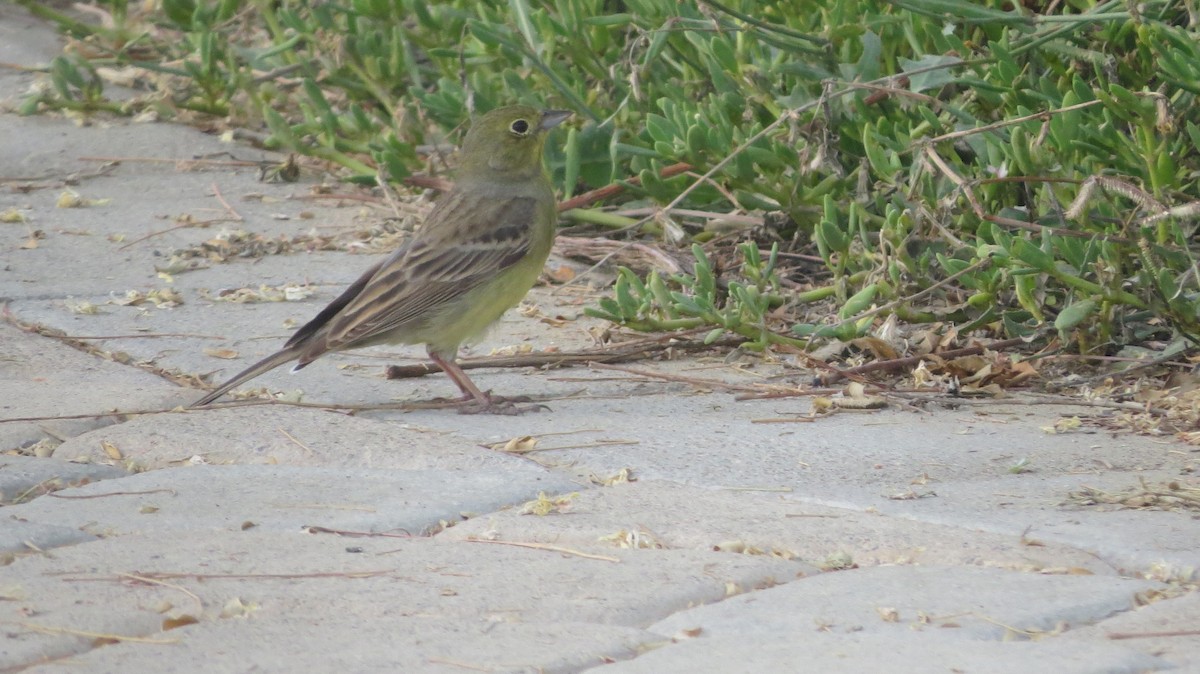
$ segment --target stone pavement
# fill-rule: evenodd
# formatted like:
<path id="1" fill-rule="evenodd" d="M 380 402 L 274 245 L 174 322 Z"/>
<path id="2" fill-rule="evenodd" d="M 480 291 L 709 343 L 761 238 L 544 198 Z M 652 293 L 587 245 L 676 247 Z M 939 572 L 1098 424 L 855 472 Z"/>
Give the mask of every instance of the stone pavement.
<path id="1" fill-rule="evenodd" d="M 518 417 L 460 416 L 447 409 L 372 409 L 355 414 L 282 404 L 170 412 L 201 394 L 176 375 L 215 373 L 218 380 L 272 350 L 377 257 L 354 246 L 316 246 L 159 275 L 173 254 L 242 230 L 271 239 L 311 234 L 344 242 L 384 217 L 348 201 L 303 199 L 311 184 L 261 184 L 252 168 L 129 161 L 104 171 L 93 156 L 187 159 L 228 151 L 243 160 L 263 154 L 178 125 L 2 115 L 0 119 L 0 213 L 16 208 L 28 222 L 0 224 L 0 299 L 8 308 L 0 329 L 0 514 L 0 672 L 938 672 L 1200 672 L 1199 518 L 1188 512 L 1081 508 L 1063 505 L 1068 493 L 1084 485 L 1112 490 L 1169 480 L 1193 483 L 1199 453 L 1171 441 L 1091 432 L 1045 433 L 1059 416 L 1095 410 L 1025 404 L 837 415 L 810 423 L 754 423 L 807 411 L 804 400 L 735 401 L 730 394 L 599 370 L 473 370 L 482 388 L 546 397 L 550 411 Z M 277 370 L 248 386 L 304 392 L 304 401 L 357 405 L 420 401 L 455 393 L 444 376 L 386 382 L 383 364 L 421 362 L 421 349 L 382 348 L 324 358 L 295 376 Z M 530 298 L 537 311 L 512 312 L 473 354 L 500 347 L 583 348 L 591 343 L 581 295 L 539 287 Z M 10 5 L 0 5 L 0 63 L 42 65 L 60 49 L 54 32 Z M 767 363 L 734 369 L 715 358 L 687 358 L 637 367 L 743 383 L 783 371 Z M 313 289 L 295 301 L 237 303 L 214 300 L 222 291 L 288 285 Z M 10 104 L 35 76 L 0 68 L 0 90 Z M 525 435 L 538 439 L 537 453 L 517 454 L 492 448 Z M 55 202 L 68 189 L 105 203 L 58 209 Z M 242 221 L 178 226 L 229 217 L 231 209 Z"/>

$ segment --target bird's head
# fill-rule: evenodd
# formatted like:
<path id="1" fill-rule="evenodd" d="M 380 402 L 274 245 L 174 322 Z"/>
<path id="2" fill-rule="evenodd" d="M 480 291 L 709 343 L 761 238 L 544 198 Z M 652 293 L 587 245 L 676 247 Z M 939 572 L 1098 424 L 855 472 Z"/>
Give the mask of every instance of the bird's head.
<path id="1" fill-rule="evenodd" d="M 546 137 L 549 130 L 571 116 L 571 111 L 555 110 L 539 110 L 530 106 L 517 105 L 498 108 L 483 115 L 473 123 L 464 140 L 460 160 L 460 174 L 489 174 L 493 177 L 512 180 L 525 179 L 539 175 L 542 169 L 542 155 Z"/>

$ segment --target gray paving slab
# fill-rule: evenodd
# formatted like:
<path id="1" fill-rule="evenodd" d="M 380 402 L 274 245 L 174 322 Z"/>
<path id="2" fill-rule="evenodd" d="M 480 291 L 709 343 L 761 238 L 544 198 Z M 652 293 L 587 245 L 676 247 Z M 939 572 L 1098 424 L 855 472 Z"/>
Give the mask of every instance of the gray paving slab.
<path id="1" fill-rule="evenodd" d="M 818 627 L 836 632 L 857 632 L 930 630 L 959 639 L 1001 639 L 1028 636 L 1092 623 L 1137 606 L 1139 595 L 1152 596 L 1168 586 L 1154 581 L 1087 575 L 1050 575 L 1015 572 L 994 568 L 881 566 L 825 573 L 714 604 L 674 614 L 650 628 L 666 636 L 697 627 L 714 636 L 760 632 L 786 633 Z"/>
<path id="2" fill-rule="evenodd" d="M 505 471 L 375 470 L 256 465 L 191 466 L 173 470 L 158 470 L 65 490 L 55 497 L 8 508 L 11 514 L 29 521 L 79 527 L 91 533 L 110 535 L 139 532 L 204 531 L 234 531 L 249 527 L 296 531 L 312 526 L 369 533 L 405 533 L 420 535 L 445 521 L 454 522 L 469 514 L 492 511 L 536 498 L 540 492 L 556 493 L 573 489 L 575 483 L 530 464 L 515 463 Z"/>
<path id="3" fill-rule="evenodd" d="M 6 419 L 33 417 L 46 418 L 0 424 L 0 452 L 11 450 L 44 439 L 60 441 L 114 420 L 101 415 L 116 408 L 131 409 L 160 406 L 163 400 L 177 392 L 178 386 L 148 372 L 91 355 L 51 339 L 24 332 L 10 324 L 0 322 L 0 414 Z M 73 415 L 95 414 L 99 417 L 69 418 Z"/>
<path id="4" fill-rule="evenodd" d="M 927 633 L 881 634 L 876 633 L 824 634 L 811 630 L 784 635 L 758 634 L 690 639 L 651 650 L 633 660 L 584 670 L 590 674 L 692 674 L 696 672 L 719 672 L 723 674 L 757 674 L 765 671 L 864 672 L 887 672 L 891 674 L 928 674 L 932 673 L 1011 674 L 1015 672 L 1066 674 L 1140 674 L 1170 667 L 1167 662 L 1115 644 L 1100 642 L 1083 649 L 1060 642 L 973 642 L 968 645 Z"/>
<path id="5" fill-rule="evenodd" d="M 465 522 L 441 535 L 458 539 L 499 535 L 522 540 L 579 544 L 604 543 L 616 547 L 718 550 L 734 554 L 774 555 L 803 561 L 824 569 L 887 564 L 987 566 L 1042 573 L 1089 573 L 1114 576 L 1118 570 L 1086 551 L 1051 543 L 1033 543 L 1018 536 L 888 517 L 874 512 L 797 503 L 785 494 L 706 488 L 659 481 L 642 480 L 583 492 L 571 501 L 564 514 L 533 518 L 508 511 L 493 513 Z"/>
<path id="6" fill-rule="evenodd" d="M 1187 580 L 1194 579 L 1200 558 L 1200 519 L 1184 510 L 1171 511 L 1101 507 L 1082 507 L 1069 504 L 1069 494 L 1087 485 L 1116 493 L 1137 487 L 1141 478 L 1158 485 L 1182 479 L 1178 471 L 1144 471 L 1072 475 L 1024 475 L 987 480 L 955 482 L 937 486 L 938 497 L 904 501 L 884 499 L 876 508 L 887 515 L 1013 534 L 1026 534 L 1032 541 L 1060 543 L 1088 551 L 1124 572 Z"/>
<path id="7" fill-rule="evenodd" d="M 574 671 L 607 658 L 631 657 L 642 644 L 660 639 L 642 628 L 674 611 L 725 598 L 732 588 L 752 589 L 791 579 L 797 566 L 787 561 L 691 551 L 658 551 L 652 555 L 619 550 L 602 559 L 538 549 L 432 539 L 355 538 L 253 530 L 203 536 L 182 532 L 117 536 L 18 560 L 20 600 L 0 603 L 0 615 L 10 636 L 0 642 L 0 668 L 65 657 L 61 667 L 78 671 L 141 671 L 168 666 L 179 672 L 267 671 L 442 671 L 458 662 L 505 671 Z M 148 641 L 100 647 L 82 631 L 143 638 Z M 196 618 L 196 624 L 164 631 L 164 620 L 186 617 Z"/>
<path id="8" fill-rule="evenodd" d="M 5 512 L 0 515 L 0 566 L 11 564 L 18 554 L 31 554 L 53 548 L 95 540 L 97 537 L 74 527 L 32 522 L 22 519 L 16 515 Z"/>
<path id="9" fill-rule="evenodd" d="M 12 4 L 0 5 L 0 59 L 6 62 L 26 66 L 42 66 L 61 53 L 60 39 L 53 27 L 31 15 L 27 11 Z M 20 78 L 26 82 L 32 82 L 34 78 L 32 74 L 15 69 L 4 69 L 4 78 Z"/>
<path id="10" fill-rule="evenodd" d="M 1193 593 L 1181 596 L 1169 597 L 1138 607 L 1132 611 L 1124 612 L 1092 625 L 1063 634 L 1063 640 L 1078 646 L 1082 644 L 1091 645 L 1104 640 L 1117 642 L 1126 647 L 1165 660 L 1180 671 L 1200 671 L 1200 623 L 1200 594 Z"/>
<path id="11" fill-rule="evenodd" d="M 0 505 L 9 505 L 23 502 L 63 488 L 129 475 L 126 470 L 111 466 L 72 462 L 54 459 L 0 454 Z"/>
<path id="12" fill-rule="evenodd" d="M 71 438 L 54 450 L 55 458 L 103 463 L 112 461 L 108 454 L 114 447 L 122 456 L 120 463 L 130 462 L 143 469 L 158 469 L 200 462 L 211 465 L 250 464 L 375 469 L 384 471 L 433 469 L 474 471 L 539 470 L 530 460 L 463 442 L 458 436 L 408 423 L 390 423 L 316 409 L 279 406 L 217 409 L 178 414 L 146 415 Z"/>
<path id="13" fill-rule="evenodd" d="M 485 426 L 473 419 L 463 421 L 427 416 L 422 423 L 483 441 L 587 427 L 606 415 L 621 418 L 621 435 L 637 444 L 593 446 L 538 454 L 540 459 L 585 474 L 610 475 L 626 467 L 647 480 L 667 480 L 703 486 L 780 490 L 782 498 L 800 503 L 878 512 L 894 517 L 1016 537 L 1028 533 L 1032 541 L 1079 548 L 1128 573 L 1148 573 L 1163 565 L 1195 571 L 1199 557 L 1200 522 L 1188 512 L 1077 508 L 1065 505 L 1070 493 L 1086 485 L 1117 491 L 1138 485 L 1139 477 L 1156 483 L 1194 480 L 1195 451 L 1143 438 L 1048 434 L 1042 428 L 1057 419 L 1043 407 L 1030 406 L 1033 416 L 1023 412 L 1019 424 L 1006 417 L 1000 433 L 960 436 L 974 426 L 993 428 L 972 412 L 950 411 L 927 415 L 891 411 L 865 418 L 845 415 L 813 424 L 753 424 L 754 418 L 778 418 L 792 403 L 735 402 L 728 395 L 673 395 L 661 391 L 622 400 L 591 398 L 565 400 L 544 417 L 497 420 Z M 1010 467 L 1030 455 L 1029 472 L 1011 472 Z M 659 369 L 682 368 L 681 362 Z"/>
<path id="14" fill-rule="evenodd" d="M 115 307 L 101 303 L 132 290 L 149 291 L 187 282 L 188 273 L 180 273 L 169 282 L 158 276 L 174 250 L 207 242 L 227 231 L 244 230 L 273 238 L 283 233 L 298 234 L 312 230 L 312 223 L 301 219 L 303 212 L 319 216 L 325 224 L 342 221 L 347 211 L 288 197 L 303 192 L 302 187 L 257 183 L 255 168 L 217 169 L 192 165 L 181 168 L 146 160 L 185 160 L 237 150 L 244 160 L 258 160 L 263 153 L 230 146 L 198 131 L 165 124 L 96 123 L 102 128 L 85 127 L 55 117 L 0 117 L 0 132 L 10 139 L 0 150 L 0 163 L 28 171 L 31 177 L 84 175 L 60 186 L 44 179 L 40 190 L 0 192 L 0 208 L 18 210 L 27 221 L 0 226 L 0 242 L 8 252 L 0 273 L 8 298 L 100 303 L 101 312 L 138 314 L 138 307 Z M 59 197 L 69 189 L 93 204 L 75 208 L 59 208 Z M 106 163 L 82 157 L 128 158 L 100 175 L 92 175 Z M 76 327 L 95 324 L 83 315 L 74 315 Z M 270 194 L 271 202 L 245 199 L 249 194 Z M 157 196 L 152 190 L 162 187 L 165 178 L 171 192 Z M 217 195 L 237 211 L 231 216 Z M 41 232 L 33 245 L 29 242 L 33 231 Z M 172 183 L 167 177 L 185 177 Z"/>
<path id="15" fill-rule="evenodd" d="M 1097 436 L 1087 433 L 1051 435 L 1042 430 L 1064 415 L 1079 413 L 1080 409 L 1014 404 L 1010 409 L 1021 416 L 1003 415 L 1003 424 L 989 423 L 970 410 L 919 413 L 892 409 L 873 414 L 843 414 L 814 423 L 754 423 L 758 420 L 803 416 L 809 407 L 804 400 L 736 401 L 731 393 L 699 393 L 679 385 L 636 387 L 636 376 L 632 385 L 601 381 L 595 396 L 556 405 L 552 415 L 499 420 L 458 419 L 430 414 L 429 425 L 454 430 L 467 438 L 550 432 L 550 426 L 609 416 L 620 420 L 620 427 L 645 439 L 640 446 L 587 447 L 548 454 L 551 458 L 586 466 L 599 473 L 634 466 L 647 478 L 736 487 L 786 487 L 836 503 L 840 497 L 850 504 L 864 495 L 877 502 L 882 496 L 908 490 L 937 492 L 944 483 L 1001 478 L 1017 483 L 1052 475 L 1078 475 L 1081 482 L 1097 475 L 1155 470 L 1182 470 L 1197 461 L 1196 453 L 1146 438 Z M 643 369 L 719 379 L 722 371 L 709 363 L 690 361 L 638 365 Z M 548 374 L 581 379 L 612 379 L 612 373 L 570 370 Z M 729 374 L 734 383 L 754 382 L 772 371 L 765 367 L 743 375 Z M 1029 458 L 1029 472 L 1018 474 L 1009 471 L 1021 458 Z M 620 399 L 606 398 L 616 390 L 627 394 Z M 576 380 L 576 385 L 591 390 L 592 386 Z"/>
<path id="16" fill-rule="evenodd" d="M 419 672 L 433 674 L 459 674 L 472 671 L 519 674 L 567 674 L 608 661 L 630 658 L 644 647 L 649 635 L 635 628 L 587 623 L 539 623 L 530 625 L 495 622 L 465 623 L 461 620 L 427 618 L 407 619 L 354 613 L 358 627 L 352 632 L 340 628 L 339 616 L 326 616 L 319 610 L 309 616 L 277 620 L 229 621 L 180 629 L 157 638 L 179 640 L 168 644 L 117 644 L 32 669 L 36 673 L 89 671 L 114 674 L 150 670 L 163 673 L 239 674 L 249 671 L 268 673 L 305 672 Z M 254 640 L 246 639 L 248 629 L 253 630 Z M 334 606 L 352 612 L 356 607 Z"/>
<path id="17" fill-rule="evenodd" d="M 678 612 L 649 628 L 676 642 L 611 669 L 616 672 L 681 672 L 690 667 L 700 671 L 749 672 L 804 666 L 820 671 L 1141 672 L 1169 668 L 1171 663 L 1122 644 L 1092 639 L 1087 650 L 1060 635 L 1125 611 L 1167 587 L 1158 583 L 1100 576 L 1056 576 L 967 567 L 916 567 L 882 566 L 821 574 L 714 604 Z"/>

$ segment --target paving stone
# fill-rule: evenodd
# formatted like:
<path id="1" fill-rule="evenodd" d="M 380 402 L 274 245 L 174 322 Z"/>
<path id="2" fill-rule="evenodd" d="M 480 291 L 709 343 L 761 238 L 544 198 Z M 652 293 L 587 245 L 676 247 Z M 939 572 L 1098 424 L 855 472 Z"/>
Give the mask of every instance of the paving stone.
<path id="1" fill-rule="evenodd" d="M 178 387 L 148 372 L 101 359 L 47 338 L 24 332 L 9 323 L 0 322 L 0 419 L 7 420 L 30 417 L 48 417 L 40 420 L 0 423 L 0 451 L 11 450 L 45 438 L 63 439 L 112 422 L 112 418 L 54 419 L 49 417 L 91 414 L 100 415 L 115 408 L 134 409 L 160 406 L 164 398 L 178 391 Z"/>
<path id="2" fill-rule="evenodd" d="M 931 629 L 963 638 L 998 639 L 1027 632 L 1048 632 L 1058 627 L 1089 624 L 1134 607 L 1138 594 L 1159 591 L 1167 587 L 1158 582 L 1086 575 L 1045 575 L 986 568 L 881 566 L 827 573 L 674 615 L 651 628 L 665 635 L 698 626 L 713 635 L 802 630 L 819 624 L 835 631 L 885 631 Z"/>
<path id="3" fill-rule="evenodd" d="M 441 535 L 459 539 L 496 535 L 524 540 L 581 544 L 608 540 L 610 545 L 725 550 L 734 553 L 766 554 L 798 559 L 821 567 L 890 564 L 946 565 L 953 564 L 1000 567 L 1030 571 L 1085 571 L 1098 574 L 1115 574 L 1114 568 L 1084 551 L 1055 544 L 1028 545 L 1020 537 L 884 516 L 878 513 L 798 503 L 784 494 L 705 488 L 655 480 L 643 480 L 583 492 L 571 502 L 565 514 L 531 518 L 508 511 L 494 513 L 462 523 Z"/>
<path id="4" fill-rule="evenodd" d="M 830 505 L 883 502 L 885 496 L 909 490 L 937 492 L 945 484 L 985 480 L 1016 484 L 1059 475 L 1073 476 L 1082 483 L 1101 475 L 1131 476 L 1147 470 L 1182 471 L 1200 461 L 1200 455 L 1145 438 L 1087 433 L 1048 434 L 1042 428 L 1086 408 L 1011 404 L 982 416 L 971 410 L 939 410 L 927 415 L 892 408 L 868 415 L 844 414 L 821 419 L 812 424 L 758 423 L 754 420 L 805 414 L 808 403 L 790 400 L 736 401 L 731 393 L 698 391 L 676 384 L 641 384 L 638 377 L 603 371 L 564 370 L 527 378 L 526 386 L 541 386 L 557 374 L 588 393 L 553 405 L 554 413 L 506 419 L 448 418 L 442 415 L 422 415 L 422 423 L 480 441 L 520 434 L 538 435 L 565 428 L 590 428 L 600 419 L 616 419 L 618 428 L 639 444 L 590 446 L 540 454 L 545 460 L 576 464 L 600 475 L 631 467 L 643 477 L 703 485 L 754 488 L 791 488 L 795 493 L 824 498 Z M 684 360 L 636 366 L 663 373 L 696 376 L 699 368 L 710 378 L 745 385 L 780 371 L 764 366 L 726 375 L 717 364 Z M 1013 473 L 1010 469 L 1025 457 L 1029 473 Z"/>
<path id="5" fill-rule="evenodd" d="M 23 599 L 0 603 L 8 637 L 0 642 L 0 668 L 68 656 L 61 667 L 96 672 L 149 671 L 206 672 L 263 671 L 440 671 L 456 662 L 510 672 L 542 667 L 549 671 L 570 671 L 611 658 L 632 657 L 635 648 L 661 638 L 642 628 L 678 610 L 724 598 L 732 587 L 750 589 L 790 580 L 797 565 L 781 560 L 690 551 L 617 550 L 606 559 L 495 544 L 416 539 L 358 538 L 251 530 L 200 536 L 184 531 L 119 536 L 58 550 L 52 556 L 26 557 L 12 565 L 20 574 L 12 591 Z M 96 632 L 176 642 L 169 645 L 140 642 L 98 648 L 93 639 L 73 635 L 79 632 Z M 197 624 L 163 632 L 164 619 L 196 618 Z"/>
<path id="6" fill-rule="evenodd" d="M 43 499 L 11 508 L 7 512 L 31 521 L 84 528 L 90 533 L 109 535 L 139 532 L 202 531 L 235 531 L 247 527 L 295 531 L 311 526 L 363 532 L 406 532 L 416 535 L 437 526 L 440 521 L 456 521 L 468 513 L 487 512 L 534 498 L 540 491 L 557 492 L 573 488 L 572 482 L 526 463 L 504 471 L 457 472 L 440 470 L 374 471 L 359 469 L 253 465 L 193 466 L 148 472 L 58 492 L 62 498 Z"/>
<path id="7" fill-rule="evenodd" d="M 0 227 L 0 239 L 10 251 L 0 272 L 6 297 L 16 300 L 86 300 L 99 305 L 100 315 L 69 314 L 72 335 L 98 323 L 96 316 L 132 316 L 171 311 L 149 304 L 128 307 L 105 303 L 110 299 L 123 297 L 127 291 L 160 289 L 172 285 L 157 275 L 174 251 L 210 240 L 224 229 L 256 232 L 280 226 L 271 211 L 298 216 L 287 222 L 295 235 L 312 228 L 297 218 L 303 210 L 323 214 L 336 210 L 285 198 L 296 187 L 257 183 L 254 168 L 220 169 L 192 165 L 193 176 L 168 179 L 177 170 L 152 162 L 129 161 L 85 180 L 77 180 L 71 189 L 85 199 L 104 201 L 82 208 L 57 208 L 57 200 L 63 190 L 53 186 L 20 193 L 6 190 L 0 194 L 0 207 L 18 209 L 30 225 Z M 92 174 L 103 164 L 79 159 L 83 156 L 116 156 L 179 160 L 231 150 L 230 146 L 200 131 L 166 124 L 133 124 L 123 120 L 96 119 L 93 127 L 81 127 L 71 121 L 51 116 L 16 117 L 6 114 L 0 121 L 0 131 L 8 139 L 19 139 L 0 148 L 0 162 L 7 166 L 22 166 L 26 174 L 60 179 L 69 175 Z M 213 192 L 214 184 L 237 208 L 243 222 L 219 222 L 210 228 L 175 227 L 173 220 L 187 215 L 199 223 L 227 216 Z M 242 201 L 241 196 L 253 192 L 269 195 L 271 203 Z M 30 226 L 43 231 L 35 246 L 21 248 L 29 239 Z M 172 194 L 159 196 L 148 192 L 166 179 Z M 238 152 L 251 161 L 263 153 L 242 148 Z M 172 282 L 185 282 L 190 271 L 172 278 Z"/>
<path id="8" fill-rule="evenodd" d="M 254 406 L 144 416 L 78 436 L 62 444 L 54 452 L 55 458 L 86 460 L 96 462 L 111 461 L 102 443 L 118 449 L 124 460 L 146 469 L 160 469 L 199 460 L 209 464 L 261 464 L 390 470 L 506 470 L 543 472 L 524 458 L 473 445 L 443 431 L 435 431 L 413 424 L 385 422 L 309 408 Z"/>
<path id="9" fill-rule="evenodd" d="M 1146 654 L 1161 658 L 1179 671 L 1200 671 L 1200 609 L 1200 592 L 1193 591 L 1185 595 L 1163 599 L 1114 616 L 1093 625 L 1066 633 L 1062 638 L 1081 650 L 1090 648 L 1098 642 L 1111 641 Z"/>
<path id="10" fill-rule="evenodd" d="M 1153 484 L 1189 480 L 1175 471 L 1141 470 L 1133 474 L 1117 472 L 1081 475 L 1021 475 L 1019 479 L 999 478 L 988 480 L 956 481 L 936 486 L 937 497 L 908 500 L 882 500 L 875 508 L 888 515 L 969 528 L 1026 536 L 1032 541 L 1058 543 L 1086 550 L 1124 574 L 1188 581 L 1200 580 L 1197 562 L 1200 557 L 1200 519 L 1184 510 L 1127 509 L 1116 506 L 1082 507 L 1069 503 L 1069 494 L 1086 485 L 1115 493 L 1139 486 L 1141 479 Z"/>
<path id="11" fill-rule="evenodd" d="M 369 615 L 352 631 L 343 629 L 339 617 L 316 614 L 295 619 L 257 620 L 248 629 L 246 621 L 226 621 L 200 627 L 188 626 L 156 638 L 170 639 L 177 635 L 181 641 L 167 645 L 119 644 L 64 658 L 61 662 L 33 668 L 38 673 L 85 671 L 116 674 L 135 671 L 216 674 L 311 672 L 419 672 L 423 674 L 459 674 L 472 671 L 520 674 L 569 674 L 603 662 L 632 657 L 652 635 L 633 628 L 582 623 L 511 624 Z M 334 606 L 353 612 L 354 607 Z"/>
<path id="12" fill-rule="evenodd" d="M 111 466 L 72 462 L 56 459 L 0 454 L 0 506 L 23 502 L 65 487 L 85 484 L 97 481 L 128 476 L 127 471 Z"/>
<path id="13" fill-rule="evenodd" d="M 0 567 L 11 563 L 17 553 L 29 554 L 62 546 L 95 540 L 96 536 L 81 531 L 77 528 L 44 523 L 36 523 L 23 520 L 13 513 L 0 511 Z"/>
<path id="14" fill-rule="evenodd" d="M 1093 638 L 1075 641 L 1068 636 L 1112 615 L 1133 610 L 1136 596 L 1151 597 L 1166 587 L 1158 583 L 1097 576 L 1056 576 L 964 567 L 909 567 L 893 566 L 827 573 L 677 613 L 649 628 L 676 642 L 601 671 L 616 673 L 710 671 L 729 672 L 804 671 L 977 672 L 1133 673 L 1170 668 L 1170 662 L 1123 644 Z"/>
<path id="15" fill-rule="evenodd" d="M 14 4 L 0 5 L 0 60 L 9 63 L 32 67 L 40 67 L 61 54 L 60 40 L 53 27 L 41 20 L 34 17 L 26 10 Z M 0 75 L 0 81 L 13 80 L 24 82 L 32 81 L 30 74 L 18 68 L 5 68 Z M 5 100 L 14 100 L 7 97 L 20 90 L 14 87 L 3 89 Z"/>
<path id="16" fill-rule="evenodd" d="M 584 670 L 590 674 L 694 674 L 698 672 L 719 672 L 723 674 L 757 674 L 761 672 L 886 672 L 890 674 L 929 674 L 933 672 L 983 674 L 1011 674 L 1015 672 L 1043 672 L 1057 674 L 1142 674 L 1170 667 L 1164 661 L 1112 643 L 1092 643 L 1085 649 L 1059 641 L 1019 642 L 963 641 L 929 633 L 883 634 L 877 633 L 825 634 L 809 626 L 808 630 L 786 634 L 754 634 L 709 638 L 700 636 L 644 653 L 633 660 Z"/>

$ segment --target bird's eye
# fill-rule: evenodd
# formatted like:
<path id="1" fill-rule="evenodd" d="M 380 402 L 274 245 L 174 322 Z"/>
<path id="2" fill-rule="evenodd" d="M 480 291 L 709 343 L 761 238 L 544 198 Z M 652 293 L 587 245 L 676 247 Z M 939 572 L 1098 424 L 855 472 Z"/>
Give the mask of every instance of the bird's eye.
<path id="1" fill-rule="evenodd" d="M 511 130 L 515 135 L 522 136 L 526 135 L 530 130 L 529 123 L 523 119 L 518 119 L 513 121 L 510 127 Z"/>

